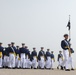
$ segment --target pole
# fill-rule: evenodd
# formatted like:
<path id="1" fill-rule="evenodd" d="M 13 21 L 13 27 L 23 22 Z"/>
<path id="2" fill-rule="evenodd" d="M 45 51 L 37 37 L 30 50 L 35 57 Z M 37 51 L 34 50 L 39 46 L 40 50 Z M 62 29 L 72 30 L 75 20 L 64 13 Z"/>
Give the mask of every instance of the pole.
<path id="1" fill-rule="evenodd" d="M 71 30 L 69 28 L 69 44 L 71 40 Z M 69 49 L 69 58 L 71 55 L 71 49 L 70 51 L 71 46 L 70 44 L 68 51 Z M 70 21 L 70 14 L 69 16 L 69 23 Z"/>
<path id="2" fill-rule="evenodd" d="M 69 28 L 69 43 L 71 40 L 71 30 Z M 70 14 L 69 16 L 69 23 L 70 21 Z"/>

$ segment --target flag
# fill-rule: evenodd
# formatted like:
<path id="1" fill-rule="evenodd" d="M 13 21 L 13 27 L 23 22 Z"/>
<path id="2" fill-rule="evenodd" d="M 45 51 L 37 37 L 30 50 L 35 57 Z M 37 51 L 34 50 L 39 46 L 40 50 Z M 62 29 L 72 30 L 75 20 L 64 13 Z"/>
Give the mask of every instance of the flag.
<path id="1" fill-rule="evenodd" d="M 70 20 L 69 19 L 67 26 L 69 31 L 71 29 L 71 25 Z"/>

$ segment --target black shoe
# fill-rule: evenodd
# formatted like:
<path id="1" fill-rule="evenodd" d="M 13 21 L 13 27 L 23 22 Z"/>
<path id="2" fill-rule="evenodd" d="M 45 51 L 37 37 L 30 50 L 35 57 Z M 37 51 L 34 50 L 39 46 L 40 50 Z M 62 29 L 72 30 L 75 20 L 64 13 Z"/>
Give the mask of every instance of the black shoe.
<path id="1" fill-rule="evenodd" d="M 21 68 L 24 69 L 26 68 Z"/>
<path id="2" fill-rule="evenodd" d="M 14 67 L 11 69 L 16 69 Z"/>
<path id="3" fill-rule="evenodd" d="M 71 70 L 74 71 L 73 67 Z"/>
<path id="4" fill-rule="evenodd" d="M 51 68 L 51 70 L 54 70 L 54 68 Z"/>
<path id="5" fill-rule="evenodd" d="M 8 66 L 5 67 L 8 68 Z"/>
<path id="6" fill-rule="evenodd" d="M 61 70 L 64 70 L 63 66 L 61 66 Z"/>
<path id="7" fill-rule="evenodd" d="M 59 69 L 59 67 L 56 68 Z"/>
<path id="8" fill-rule="evenodd" d="M 10 67 L 8 67 L 8 69 L 13 69 Z"/>
<path id="9" fill-rule="evenodd" d="M 44 70 L 44 68 L 42 68 L 40 69 Z"/>
<path id="10" fill-rule="evenodd" d="M 3 69 L 1 66 L 0 69 Z"/>
<path id="11" fill-rule="evenodd" d="M 6 68 L 4 66 L 1 68 Z"/>
<path id="12" fill-rule="evenodd" d="M 17 67 L 14 68 L 17 69 Z"/>
<path id="13" fill-rule="evenodd" d="M 19 67 L 15 69 L 21 69 Z"/>
<path id="14" fill-rule="evenodd" d="M 46 70 L 50 70 L 52 68 L 46 68 Z"/>
<path id="15" fill-rule="evenodd" d="M 38 68 L 33 68 L 36 69 Z"/>
<path id="16" fill-rule="evenodd" d="M 64 65 L 64 69 L 66 69 L 66 67 Z"/>
<path id="17" fill-rule="evenodd" d="M 70 71 L 70 69 L 65 69 L 65 71 Z"/>

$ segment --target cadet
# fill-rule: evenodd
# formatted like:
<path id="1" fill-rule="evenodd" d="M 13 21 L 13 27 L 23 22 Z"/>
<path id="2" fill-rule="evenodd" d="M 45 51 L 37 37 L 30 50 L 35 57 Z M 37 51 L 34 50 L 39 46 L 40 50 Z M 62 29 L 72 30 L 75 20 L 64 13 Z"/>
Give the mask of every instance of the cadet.
<path id="1" fill-rule="evenodd" d="M 12 42 L 9 46 L 9 67 L 15 69 L 15 54 L 16 48 L 14 47 L 14 43 Z"/>
<path id="2" fill-rule="evenodd" d="M 2 62 L 3 52 L 4 48 L 2 47 L 2 43 L 0 43 L 0 68 L 2 68 L 2 63 L 3 61 Z"/>
<path id="3" fill-rule="evenodd" d="M 16 46 L 16 68 L 20 69 L 19 68 L 21 67 L 20 62 L 20 51 L 19 46 Z"/>
<path id="4" fill-rule="evenodd" d="M 51 51 L 51 68 L 53 71 L 53 68 L 54 70 L 53 65 L 55 61 L 55 58 L 53 53 L 55 52 Z"/>
<path id="5" fill-rule="evenodd" d="M 57 60 L 59 64 L 58 65 L 57 69 L 59 69 L 59 65 L 61 68 L 61 63 L 63 62 L 63 58 L 62 51 L 59 51 L 58 58 Z"/>
<path id="6" fill-rule="evenodd" d="M 25 69 L 25 65 L 26 53 L 25 45 L 26 44 L 22 43 L 22 47 L 20 48 L 20 52 L 21 64 L 21 68 Z"/>
<path id="7" fill-rule="evenodd" d="M 31 59 L 31 55 L 29 50 L 27 46 L 25 46 L 26 52 L 26 68 L 29 69 L 31 68 L 32 64 Z"/>
<path id="8" fill-rule="evenodd" d="M 38 62 L 39 66 L 38 64 L 39 68 L 44 69 L 45 65 L 45 52 L 43 50 L 44 48 L 42 46 L 40 52 L 39 50 L 38 58 Z"/>
<path id="9" fill-rule="evenodd" d="M 11 41 L 11 46 L 14 53 L 14 57 L 12 58 L 14 59 L 13 62 L 14 67 L 15 69 L 15 64 L 16 52 L 16 47 L 13 45 L 16 43 L 12 42 Z"/>
<path id="10" fill-rule="evenodd" d="M 46 69 L 51 69 L 51 60 L 52 62 L 51 57 L 50 49 L 47 49 L 46 54 L 46 66 L 45 64 Z"/>
<path id="11" fill-rule="evenodd" d="M 36 48 L 33 48 L 33 50 L 31 54 L 32 64 L 32 68 L 37 69 L 37 55 Z"/>
<path id="12" fill-rule="evenodd" d="M 9 68 L 9 48 L 10 44 L 9 43 L 7 49 L 6 47 L 3 53 L 4 58 L 4 62 L 2 63 L 4 63 L 3 67 L 4 65 L 4 68 Z"/>
<path id="13" fill-rule="evenodd" d="M 64 60 L 61 65 L 62 65 L 61 67 L 62 71 L 64 68 L 63 68 L 65 64 L 65 69 L 66 67 L 65 71 L 70 71 L 69 67 L 68 66 L 69 58 L 71 55 L 71 53 L 69 49 L 70 45 L 69 41 L 68 40 L 68 34 L 65 34 L 64 36 L 64 40 L 61 41 L 61 46 L 63 50 L 64 58 Z"/>

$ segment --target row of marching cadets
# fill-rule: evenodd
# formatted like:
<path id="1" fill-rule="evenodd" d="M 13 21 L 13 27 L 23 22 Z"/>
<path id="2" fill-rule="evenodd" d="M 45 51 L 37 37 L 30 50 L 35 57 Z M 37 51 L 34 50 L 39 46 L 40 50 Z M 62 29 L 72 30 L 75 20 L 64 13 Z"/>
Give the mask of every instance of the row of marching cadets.
<path id="1" fill-rule="evenodd" d="M 47 49 L 46 54 L 43 50 L 44 48 L 42 46 L 40 52 L 39 50 L 38 59 L 38 67 L 42 69 L 46 68 L 47 69 L 52 69 L 53 71 L 53 64 L 55 61 L 54 55 L 52 50 L 50 54 L 50 49 Z"/>
<path id="2" fill-rule="evenodd" d="M 2 43 L 0 43 L 0 68 L 4 68 L 2 67 L 7 68 L 11 68 L 9 69 L 13 68 L 12 69 L 18 68 L 27 69 L 35 68 L 34 69 L 38 68 L 41 69 L 47 68 L 45 69 L 52 69 L 53 71 L 53 67 L 55 60 L 55 58 L 52 50 L 50 53 L 50 49 L 47 49 L 46 53 L 45 54 L 44 47 L 41 47 L 41 49 L 37 55 L 37 53 L 36 48 L 33 48 L 33 51 L 30 53 L 29 49 L 24 45 L 26 44 L 22 43 L 22 47 L 17 46 L 15 47 L 13 42 L 10 44 L 8 44 L 8 47 L 2 47 Z M 74 70 L 73 62 L 72 59 L 72 55 L 74 52 L 74 51 L 71 47 L 71 45 L 69 41 L 68 40 L 68 34 L 65 34 L 64 36 L 64 40 L 61 41 L 61 46 L 63 50 L 63 54 L 62 55 L 62 51 L 59 51 L 58 58 L 58 65 L 57 69 L 61 68 L 61 70 L 70 71 L 70 70 Z M 63 55 L 64 53 L 64 58 L 63 60 Z M 69 66 L 70 63 L 70 68 Z"/>
<path id="3" fill-rule="evenodd" d="M 29 56 L 30 58 L 30 53 L 28 49 L 26 49 L 28 48 L 24 46 L 24 45 L 23 43 L 21 48 L 18 47 L 20 46 L 15 47 L 13 41 L 12 43 L 7 45 L 9 46 L 5 48 L 2 47 L 2 43 L 0 43 L 0 68 L 4 68 L 2 67 L 7 68 L 13 69 L 18 68 L 26 68 L 24 67 L 29 68 L 28 64 L 30 63 Z M 25 59 L 26 59 L 26 60 L 25 61 Z M 25 65 L 26 64 L 28 65 Z"/>
<path id="4" fill-rule="evenodd" d="M 36 48 L 33 48 L 33 50 L 30 54 L 29 48 L 28 50 L 27 45 L 26 47 L 24 43 L 22 43 L 22 47 L 20 49 L 19 46 L 14 47 L 16 46 L 14 46 L 14 42 L 10 43 L 12 44 L 8 44 L 8 47 L 4 47 L 6 48 L 2 47 L 2 43 L 0 43 L 0 68 L 4 68 L 15 69 L 16 68 L 29 69 L 33 68 L 34 69 L 38 69 L 36 68 L 42 69 L 46 68 L 47 69 L 53 69 L 53 64 L 55 61 L 54 55 L 52 50 L 50 54 L 50 49 L 47 49 L 46 53 L 45 54 L 44 49 L 42 46 L 41 49 L 37 55 Z"/>

